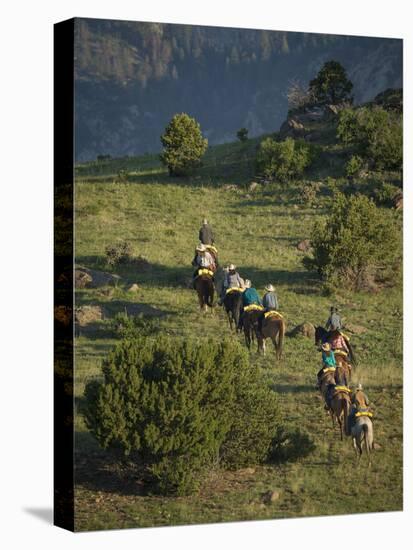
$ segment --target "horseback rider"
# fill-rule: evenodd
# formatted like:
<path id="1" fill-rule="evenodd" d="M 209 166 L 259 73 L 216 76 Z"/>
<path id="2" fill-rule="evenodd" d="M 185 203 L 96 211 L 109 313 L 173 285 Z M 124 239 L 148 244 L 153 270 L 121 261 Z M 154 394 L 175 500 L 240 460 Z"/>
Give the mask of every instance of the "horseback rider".
<path id="1" fill-rule="evenodd" d="M 199 239 L 203 245 L 213 245 L 215 240 L 214 235 L 212 228 L 208 223 L 208 219 L 204 219 L 202 223 L 202 225 L 199 231 Z"/>
<path id="2" fill-rule="evenodd" d="M 334 351 L 341 351 L 346 353 L 346 357 L 349 353 L 349 349 L 346 340 L 340 331 L 340 330 L 337 329 L 332 331 L 330 338 L 331 349 Z"/>
<path id="3" fill-rule="evenodd" d="M 265 288 L 266 293 L 264 295 L 262 301 L 262 305 L 264 306 L 265 312 L 272 311 L 277 311 L 278 309 L 278 301 L 274 286 L 272 284 L 268 284 Z"/>
<path id="4" fill-rule="evenodd" d="M 363 390 L 362 384 L 359 383 L 352 397 L 352 407 L 348 419 L 348 434 L 352 433 L 351 432 L 351 428 L 355 425 L 356 417 L 356 413 L 370 413 L 370 405 L 369 400 L 367 396 Z"/>
<path id="5" fill-rule="evenodd" d="M 322 367 L 317 374 L 317 387 L 319 388 L 321 383 L 321 379 L 324 369 L 329 368 L 336 368 L 336 362 L 334 354 L 329 343 L 323 343 L 322 346 Z"/>
<path id="6" fill-rule="evenodd" d="M 342 329 L 342 325 L 341 318 L 338 312 L 338 308 L 331 305 L 330 310 L 330 315 L 327 321 L 325 326 L 326 330 L 330 332 L 330 333 L 337 330 L 339 331 Z"/>
<path id="7" fill-rule="evenodd" d="M 223 301 L 228 290 L 232 288 L 243 288 L 244 282 L 236 270 L 236 266 L 233 264 L 229 264 L 224 277 L 220 299 L 218 303 L 221 305 Z"/>
<path id="8" fill-rule="evenodd" d="M 251 281 L 247 278 L 244 283 L 245 289 L 243 293 L 242 300 L 242 305 L 240 313 L 239 325 L 238 328 L 241 329 L 243 325 L 243 319 L 244 309 L 249 306 L 253 305 L 262 306 L 262 302 L 256 289 L 252 285 Z"/>
<path id="9" fill-rule="evenodd" d="M 199 269 L 202 268 L 208 269 L 214 272 L 215 270 L 215 265 L 214 260 L 211 254 L 207 250 L 205 246 L 202 243 L 197 246 L 196 251 L 196 255 L 192 263 L 192 264 L 196 269 L 193 275 L 193 281 L 197 277 Z"/>

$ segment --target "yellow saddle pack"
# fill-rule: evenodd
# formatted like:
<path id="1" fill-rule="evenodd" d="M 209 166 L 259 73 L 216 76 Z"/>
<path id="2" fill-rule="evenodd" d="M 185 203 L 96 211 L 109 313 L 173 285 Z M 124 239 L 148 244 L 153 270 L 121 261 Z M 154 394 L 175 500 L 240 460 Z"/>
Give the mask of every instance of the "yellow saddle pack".
<path id="1" fill-rule="evenodd" d="M 366 416 L 371 418 L 372 416 L 373 418 L 373 413 L 369 411 L 360 411 L 355 413 L 355 417 L 359 417 Z"/>
<path id="2" fill-rule="evenodd" d="M 324 368 L 322 372 L 325 373 L 331 372 L 335 372 L 335 367 L 327 367 L 325 368 Z"/>
<path id="3" fill-rule="evenodd" d="M 244 308 L 244 312 L 255 311 L 263 311 L 264 309 L 264 307 L 260 305 L 255 304 L 251 304 L 245 307 Z"/>
<path id="4" fill-rule="evenodd" d="M 336 349 L 338 350 L 333 350 L 334 355 L 346 356 L 348 355 L 347 352 L 343 351 L 344 350 Z"/>
<path id="5" fill-rule="evenodd" d="M 206 268 L 202 268 L 200 269 L 199 270 L 197 276 L 206 275 L 213 277 L 214 275 L 213 271 L 210 270 Z"/>
<path id="6" fill-rule="evenodd" d="M 244 292 L 244 289 L 240 287 L 231 287 L 233 288 L 229 288 L 226 290 L 226 294 L 229 294 L 233 292 Z"/>
<path id="7" fill-rule="evenodd" d="M 266 311 L 264 315 L 265 319 L 269 318 L 274 317 L 282 319 L 283 318 L 282 314 L 277 311 L 268 311 L 267 313 Z"/>
<path id="8" fill-rule="evenodd" d="M 336 385 L 334 389 L 334 395 L 339 394 L 337 393 L 343 392 L 347 394 L 349 394 L 351 393 L 351 389 L 346 386 Z"/>
<path id="9" fill-rule="evenodd" d="M 205 245 L 206 249 L 210 251 L 214 252 L 215 256 L 218 252 L 217 248 L 213 245 Z"/>

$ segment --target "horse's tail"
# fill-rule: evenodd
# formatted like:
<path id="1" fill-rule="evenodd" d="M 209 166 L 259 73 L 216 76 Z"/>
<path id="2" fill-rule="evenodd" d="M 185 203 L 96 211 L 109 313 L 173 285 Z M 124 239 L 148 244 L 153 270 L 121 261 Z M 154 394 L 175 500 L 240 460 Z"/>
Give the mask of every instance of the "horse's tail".
<path id="1" fill-rule="evenodd" d="M 373 447 L 373 439 L 372 426 L 371 422 L 370 424 L 364 423 L 362 426 L 364 434 L 364 438 L 366 454 L 367 454 L 369 458 Z"/>
<path id="2" fill-rule="evenodd" d="M 233 312 L 233 317 L 236 324 L 236 329 L 239 325 L 240 315 L 241 311 L 242 299 L 241 295 L 236 295 L 234 298 L 232 310 Z"/>
<path id="3" fill-rule="evenodd" d="M 281 319 L 279 330 L 278 339 L 278 351 L 279 357 L 281 357 L 283 349 L 284 340 L 285 332 L 285 327 L 286 329 L 285 323 L 283 319 Z"/>
<path id="4" fill-rule="evenodd" d="M 208 306 L 212 308 L 213 307 L 214 291 L 214 284 L 212 280 L 211 280 L 209 285 L 206 286 L 205 301 L 205 302 Z"/>
<path id="5" fill-rule="evenodd" d="M 344 399 L 343 410 L 343 418 L 345 434 L 348 436 L 350 435 L 349 424 L 348 417 L 349 419 L 350 409 L 350 403 L 348 399 Z"/>

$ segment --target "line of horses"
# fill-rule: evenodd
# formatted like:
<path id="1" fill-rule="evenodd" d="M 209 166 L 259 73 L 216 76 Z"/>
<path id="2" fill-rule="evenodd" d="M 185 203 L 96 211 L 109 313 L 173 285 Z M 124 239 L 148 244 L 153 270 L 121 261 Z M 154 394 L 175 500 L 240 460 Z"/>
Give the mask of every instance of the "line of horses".
<path id="1" fill-rule="evenodd" d="M 243 309 L 243 289 L 239 288 L 230 288 L 226 293 L 223 300 L 223 306 L 227 314 L 230 329 L 237 332 L 243 331 L 247 348 L 251 349 L 252 342 L 257 341 L 258 351 L 265 354 L 266 348 L 266 339 L 270 339 L 274 346 L 277 360 L 281 360 L 286 326 L 285 321 L 279 312 L 271 312 L 265 317 L 263 306 L 253 306 Z M 205 312 L 214 307 L 215 285 L 213 272 L 206 269 L 200 269 L 194 283 L 194 287 L 197 293 L 201 310 Z"/>
<path id="2" fill-rule="evenodd" d="M 335 353 L 336 368 L 324 368 L 321 374 L 318 386 L 323 397 L 334 428 L 338 423 L 341 441 L 344 434 L 352 437 L 353 445 L 359 460 L 361 458 L 363 442 L 370 466 L 371 462 L 371 452 L 374 447 L 373 434 L 373 425 L 369 415 L 363 414 L 356 416 L 354 425 L 349 429 L 348 421 L 352 407 L 352 392 L 349 387 L 353 368 L 355 368 L 357 363 L 352 345 L 348 342 L 349 354 Z M 285 321 L 280 313 L 272 312 L 265 317 L 262 307 L 243 308 L 242 289 L 235 288 L 227 290 L 222 303 L 227 315 L 230 329 L 237 332 L 243 331 L 247 347 L 250 349 L 253 342 L 257 340 L 258 352 L 265 354 L 265 342 L 269 337 L 274 345 L 277 361 L 282 358 L 283 346 L 286 327 Z M 210 308 L 215 308 L 214 297 L 217 290 L 215 286 L 215 273 L 207 269 L 200 269 L 194 281 L 194 287 L 197 293 L 201 310 L 205 312 Z M 327 331 L 322 327 L 316 327 L 315 334 L 315 344 L 321 351 L 321 343 L 325 340 Z M 327 401 L 327 393 L 334 387 L 331 398 Z"/>
<path id="3" fill-rule="evenodd" d="M 371 452 L 374 448 L 373 425 L 371 418 L 372 414 L 368 410 L 360 409 L 352 401 L 353 392 L 349 387 L 353 370 L 357 364 L 353 347 L 348 343 L 350 353 L 346 354 L 339 350 L 335 352 L 336 367 L 324 367 L 319 375 L 318 386 L 325 403 L 325 408 L 331 416 L 333 429 L 337 423 L 339 427 L 341 441 L 344 434 L 351 437 L 356 454 L 359 461 L 363 452 L 363 442 L 369 465 L 371 465 Z M 316 327 L 315 343 L 319 351 L 321 351 L 321 344 L 327 335 L 324 327 Z M 349 418 L 353 405 L 355 408 L 355 417 L 353 425 L 349 427 Z M 361 399 L 365 397 L 363 392 Z"/>

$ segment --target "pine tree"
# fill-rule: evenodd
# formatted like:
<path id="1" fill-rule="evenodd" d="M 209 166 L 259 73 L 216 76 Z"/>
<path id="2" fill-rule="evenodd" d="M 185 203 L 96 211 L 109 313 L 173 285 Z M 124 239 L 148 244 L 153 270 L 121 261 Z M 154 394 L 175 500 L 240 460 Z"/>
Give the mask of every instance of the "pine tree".
<path id="1" fill-rule="evenodd" d="M 314 79 L 310 81 L 309 87 L 311 92 L 319 103 L 329 103 L 336 104 L 344 101 L 348 101 L 352 102 L 352 98 L 350 94 L 353 87 L 352 83 L 347 77 L 344 67 L 337 61 L 332 60 L 326 62 Z"/>

